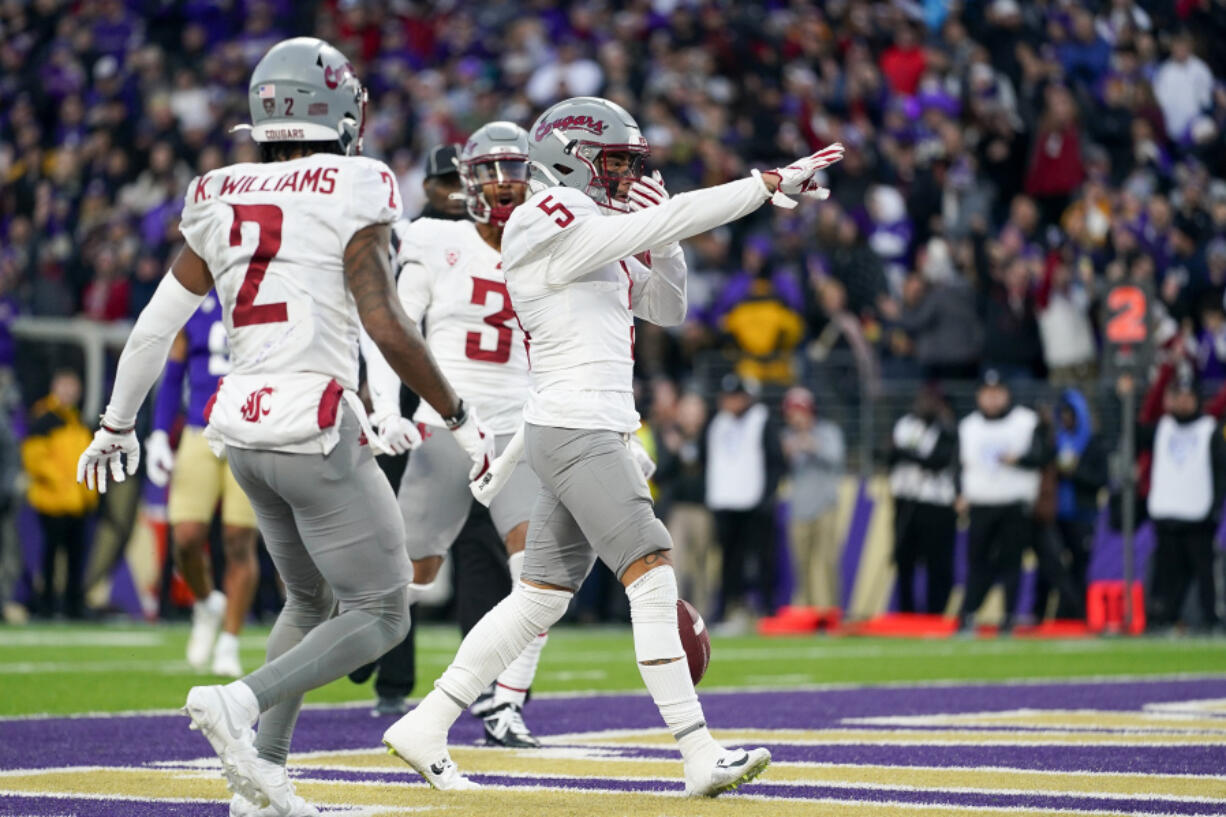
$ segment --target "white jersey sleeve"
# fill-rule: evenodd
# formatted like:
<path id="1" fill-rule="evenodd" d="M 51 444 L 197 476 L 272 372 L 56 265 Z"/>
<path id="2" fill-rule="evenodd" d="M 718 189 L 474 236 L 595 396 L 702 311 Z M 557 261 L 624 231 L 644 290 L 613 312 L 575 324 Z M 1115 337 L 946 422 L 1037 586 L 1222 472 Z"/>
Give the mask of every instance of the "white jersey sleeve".
<path id="1" fill-rule="evenodd" d="M 350 185 L 347 218 L 340 230 L 343 246 L 347 246 L 354 233 L 373 224 L 393 224 L 401 218 L 403 210 L 396 177 L 383 162 L 363 157 L 354 157 L 359 159 L 353 172 L 347 175 Z"/>
<path id="2" fill-rule="evenodd" d="M 582 192 L 564 187 L 550 188 L 535 195 L 512 215 L 506 232 L 514 238 L 509 244 L 504 234 L 503 255 L 507 267 L 516 266 L 540 256 L 549 258 L 544 281 L 551 286 L 561 286 L 607 264 L 615 263 L 639 253 L 693 236 L 742 217 L 757 209 L 770 198 L 761 179 L 754 177 L 675 196 L 660 206 L 632 213 L 603 216 L 595 202 Z"/>
<path id="3" fill-rule="evenodd" d="M 396 225 L 398 244 L 396 252 L 397 288 L 401 302 L 407 314 L 419 327 L 430 303 L 430 293 L 433 283 L 430 270 L 424 263 L 424 258 L 429 242 L 429 219 L 411 223 L 401 222 Z"/>
<path id="4" fill-rule="evenodd" d="M 633 314 L 642 319 L 661 326 L 676 326 L 684 321 L 687 309 L 687 294 L 686 281 L 687 267 L 683 250 L 675 243 L 668 250 L 651 250 L 650 266 L 645 265 L 636 257 L 625 260 L 633 285 L 630 292 Z"/>

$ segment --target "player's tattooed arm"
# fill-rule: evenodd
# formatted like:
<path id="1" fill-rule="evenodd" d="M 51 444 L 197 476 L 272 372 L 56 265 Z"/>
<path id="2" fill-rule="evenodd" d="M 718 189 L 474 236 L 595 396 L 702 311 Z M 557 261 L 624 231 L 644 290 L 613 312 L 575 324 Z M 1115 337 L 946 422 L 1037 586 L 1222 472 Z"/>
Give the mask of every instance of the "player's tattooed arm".
<path id="1" fill-rule="evenodd" d="M 385 224 L 368 225 L 354 234 L 347 246 L 344 255 L 344 271 L 347 286 L 353 296 L 363 326 L 388 363 L 404 383 L 445 418 L 459 413 L 459 399 L 437 365 L 417 327 L 404 311 L 393 280 L 389 247 L 391 227 Z"/>

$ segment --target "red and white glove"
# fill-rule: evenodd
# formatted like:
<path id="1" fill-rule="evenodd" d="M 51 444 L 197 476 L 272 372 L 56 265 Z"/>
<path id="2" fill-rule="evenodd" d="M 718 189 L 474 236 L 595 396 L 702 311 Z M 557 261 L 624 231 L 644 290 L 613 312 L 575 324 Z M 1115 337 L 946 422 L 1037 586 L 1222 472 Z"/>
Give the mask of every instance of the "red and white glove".
<path id="1" fill-rule="evenodd" d="M 798 203 L 789 196 L 797 195 L 822 200 L 829 198 L 829 190 L 821 186 L 815 178 L 817 172 L 838 162 L 843 158 L 844 148 L 842 144 L 836 142 L 808 156 L 796 160 L 785 167 L 763 172 L 763 176 L 775 176 L 778 180 L 778 187 L 771 200 L 774 205 L 790 209 L 796 207 Z"/>
<path id="2" fill-rule="evenodd" d="M 379 437 L 393 455 L 400 455 L 412 450 L 422 443 L 422 437 L 420 431 L 415 423 L 397 413 L 373 416 L 372 422 Z"/>
<path id="3" fill-rule="evenodd" d="M 637 211 L 660 205 L 669 200 L 670 196 L 666 189 L 662 178 L 658 170 L 650 176 L 643 176 L 633 183 L 628 192 L 628 204 L 630 210 Z"/>
<path id="4" fill-rule="evenodd" d="M 658 170 L 653 172 L 651 176 L 640 177 L 630 188 L 628 192 L 628 206 L 631 211 L 639 211 L 662 205 L 669 200 L 670 195 L 666 189 L 661 175 Z M 672 254 L 678 247 L 679 243 L 675 242 L 658 248 L 664 254 Z M 639 259 L 649 266 L 649 260 L 645 257 Z"/>
<path id="5" fill-rule="evenodd" d="M 457 442 L 474 463 L 469 474 L 469 482 L 481 478 L 490 467 L 496 457 L 496 443 L 494 435 L 482 426 L 474 408 L 466 407 L 461 400 L 460 416 L 448 426 Z"/>
<path id="6" fill-rule="evenodd" d="M 78 460 L 77 481 L 85 483 L 90 490 L 97 489 L 101 494 L 106 492 L 108 481 L 108 473 L 115 482 L 121 482 L 138 471 L 140 459 L 140 446 L 132 428 L 122 431 L 112 430 L 102 426 L 96 433 L 91 443 Z"/>

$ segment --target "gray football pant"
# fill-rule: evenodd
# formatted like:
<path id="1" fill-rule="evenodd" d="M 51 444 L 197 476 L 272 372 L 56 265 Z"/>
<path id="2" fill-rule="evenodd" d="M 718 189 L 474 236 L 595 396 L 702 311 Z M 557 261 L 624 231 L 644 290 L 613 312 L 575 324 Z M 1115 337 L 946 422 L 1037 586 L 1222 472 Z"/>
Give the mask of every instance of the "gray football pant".
<path id="1" fill-rule="evenodd" d="M 229 466 L 252 504 L 269 553 L 286 586 L 287 599 L 268 639 L 266 664 L 242 680 L 254 691 L 262 712 L 256 742 L 261 758 L 284 764 L 303 694 L 337 679 L 383 655 L 405 637 L 410 625 L 408 589 L 412 570 L 405 550 L 403 522 L 392 489 L 375 462 L 370 449 L 359 441 L 360 428 L 347 412 L 342 420 L 340 441 L 330 454 L 290 454 L 228 447 Z M 339 614 L 330 618 L 335 603 Z"/>
<path id="2" fill-rule="evenodd" d="M 525 579 L 574 590 L 579 588 L 598 556 L 619 579 L 633 562 L 653 552 L 672 549 L 672 542 L 662 522 L 655 515 L 648 484 L 628 448 L 628 435 L 608 430 L 581 430 L 539 426 L 529 423 L 525 425 L 525 452 L 541 486 L 531 515 L 521 576 Z"/>

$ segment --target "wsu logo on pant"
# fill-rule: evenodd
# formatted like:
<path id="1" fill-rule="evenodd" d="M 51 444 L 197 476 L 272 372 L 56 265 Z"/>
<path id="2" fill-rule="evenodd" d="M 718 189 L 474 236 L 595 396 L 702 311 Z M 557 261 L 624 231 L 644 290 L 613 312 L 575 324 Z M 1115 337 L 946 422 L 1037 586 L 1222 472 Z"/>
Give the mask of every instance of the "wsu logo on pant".
<path id="1" fill-rule="evenodd" d="M 261 417 L 270 413 L 270 407 L 265 404 L 265 399 L 275 390 L 271 387 L 264 386 L 249 394 L 241 411 L 242 417 L 247 421 L 253 423 L 259 422 Z"/>

